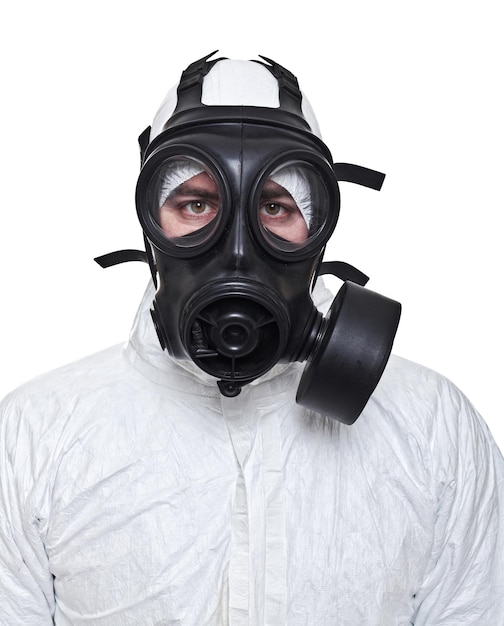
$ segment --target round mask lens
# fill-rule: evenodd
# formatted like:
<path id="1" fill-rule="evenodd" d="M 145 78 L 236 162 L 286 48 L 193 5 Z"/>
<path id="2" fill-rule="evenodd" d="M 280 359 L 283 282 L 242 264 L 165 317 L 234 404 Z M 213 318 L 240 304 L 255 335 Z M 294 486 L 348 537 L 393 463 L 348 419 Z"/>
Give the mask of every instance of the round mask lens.
<path id="1" fill-rule="evenodd" d="M 222 192 L 216 177 L 205 165 L 195 159 L 179 156 L 166 159 L 155 172 L 149 184 L 148 195 L 151 215 L 162 236 L 178 247 L 191 247 L 199 245 L 207 241 L 215 231 L 221 219 L 222 209 Z"/>
<path id="2" fill-rule="evenodd" d="M 260 231 L 268 243 L 274 248 L 287 252 L 302 250 L 309 246 L 320 233 L 327 222 L 329 207 L 329 199 L 327 189 L 321 177 L 314 167 L 307 163 L 292 162 L 273 170 L 265 179 L 259 191 L 257 203 L 257 216 Z"/>

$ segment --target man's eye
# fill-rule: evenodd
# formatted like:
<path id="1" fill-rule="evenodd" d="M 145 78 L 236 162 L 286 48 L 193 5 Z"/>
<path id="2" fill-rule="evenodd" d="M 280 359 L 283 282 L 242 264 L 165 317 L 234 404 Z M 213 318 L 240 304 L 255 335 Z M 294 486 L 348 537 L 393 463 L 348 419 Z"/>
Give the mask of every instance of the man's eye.
<path id="1" fill-rule="evenodd" d="M 211 211 L 211 207 L 208 203 L 198 200 L 194 200 L 184 205 L 184 210 L 197 215 L 203 214 Z"/>
<path id="2" fill-rule="evenodd" d="M 284 213 L 286 209 L 284 206 L 278 203 L 270 202 L 272 203 L 267 203 L 263 205 L 260 209 L 260 213 L 269 216 L 277 216 Z"/>

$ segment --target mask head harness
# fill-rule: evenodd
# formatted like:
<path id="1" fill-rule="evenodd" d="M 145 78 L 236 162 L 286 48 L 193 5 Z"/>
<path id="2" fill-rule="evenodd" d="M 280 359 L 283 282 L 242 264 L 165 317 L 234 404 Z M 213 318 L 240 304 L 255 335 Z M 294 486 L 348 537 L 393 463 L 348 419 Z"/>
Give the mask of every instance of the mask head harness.
<path id="1" fill-rule="evenodd" d="M 364 288 L 367 277 L 345 263 L 322 264 L 323 250 L 335 227 L 341 207 L 338 180 L 350 180 L 379 190 L 384 175 L 349 164 L 334 164 L 327 146 L 312 132 L 302 112 L 302 97 L 296 78 L 286 69 L 265 57 L 261 63 L 277 80 L 280 107 L 202 105 L 203 78 L 220 59 L 208 60 L 214 53 L 190 65 L 183 73 L 177 92 L 177 107 L 159 135 L 150 141 L 150 127 L 140 137 L 142 164 L 136 192 L 137 212 L 146 240 L 146 255 L 157 290 L 151 313 L 162 348 L 178 359 L 191 358 L 200 368 L 216 378 L 222 395 L 237 396 L 242 387 L 266 373 L 277 363 L 307 361 L 296 396 L 299 403 L 349 424 L 356 420 L 375 387 L 388 360 L 400 315 L 400 304 Z M 331 272 L 345 280 L 325 319 L 316 308 L 310 294 L 318 274 Z M 104 267 L 139 255 L 125 250 L 97 259 Z"/>

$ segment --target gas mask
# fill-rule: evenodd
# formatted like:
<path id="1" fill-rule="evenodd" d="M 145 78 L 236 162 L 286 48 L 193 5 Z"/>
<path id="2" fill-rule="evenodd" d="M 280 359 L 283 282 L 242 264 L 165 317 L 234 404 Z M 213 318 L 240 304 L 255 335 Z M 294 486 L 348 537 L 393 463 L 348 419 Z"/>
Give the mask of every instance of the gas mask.
<path id="1" fill-rule="evenodd" d="M 236 397 L 244 386 L 265 374 L 277 363 L 306 362 L 295 399 L 299 404 L 350 425 L 357 419 L 377 384 L 388 360 L 400 315 L 400 304 L 363 287 L 368 278 L 345 263 L 322 263 L 325 246 L 337 223 L 340 205 L 339 179 L 379 189 L 384 176 L 371 170 L 346 164 L 334 165 L 328 148 L 311 130 L 301 110 L 302 97 L 295 76 L 268 58 L 262 63 L 278 81 L 280 107 L 203 105 L 201 96 L 204 77 L 220 59 L 209 61 L 210 55 L 188 66 L 179 83 L 176 108 L 161 132 L 149 142 L 150 128 L 140 136 L 142 164 L 136 191 L 137 213 L 145 236 L 146 254 L 157 290 L 151 313 L 161 346 L 177 359 L 192 359 L 198 367 L 214 377 L 223 396 Z M 316 308 L 310 295 L 318 275 L 330 272 L 345 280 L 325 318 Z M 144 253 L 122 251 L 96 259 L 103 267 L 134 258 L 144 259 Z"/>

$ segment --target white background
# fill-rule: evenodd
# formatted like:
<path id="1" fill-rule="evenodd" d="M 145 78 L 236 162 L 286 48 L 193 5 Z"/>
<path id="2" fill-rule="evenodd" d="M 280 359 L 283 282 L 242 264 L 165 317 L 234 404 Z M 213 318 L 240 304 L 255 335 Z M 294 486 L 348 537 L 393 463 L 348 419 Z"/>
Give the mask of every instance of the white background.
<path id="1" fill-rule="evenodd" d="M 503 25 L 498 2 L 433 1 L 255 2 L 96 1 L 19 1 L 2 10 L 0 41 L 2 65 L 0 105 L 1 195 L 0 230 L 1 303 L 0 346 L 0 397 L 30 377 L 125 339 L 149 274 L 147 265 L 132 263 L 102 271 L 92 260 L 95 255 L 126 247 L 143 247 L 135 213 L 134 192 L 139 163 L 137 135 L 149 124 L 164 94 L 190 62 L 218 48 L 223 56 L 246 58 L 267 55 L 294 71 L 316 111 L 324 137 L 336 160 L 356 163 L 388 173 L 381 193 L 342 184 L 342 214 L 326 258 L 349 261 L 371 276 L 368 287 L 403 302 L 403 314 L 394 352 L 444 373 L 462 388 L 486 419 L 502 450 L 504 446 L 504 419 L 501 402 L 504 348 L 502 289 L 503 135 Z"/>

